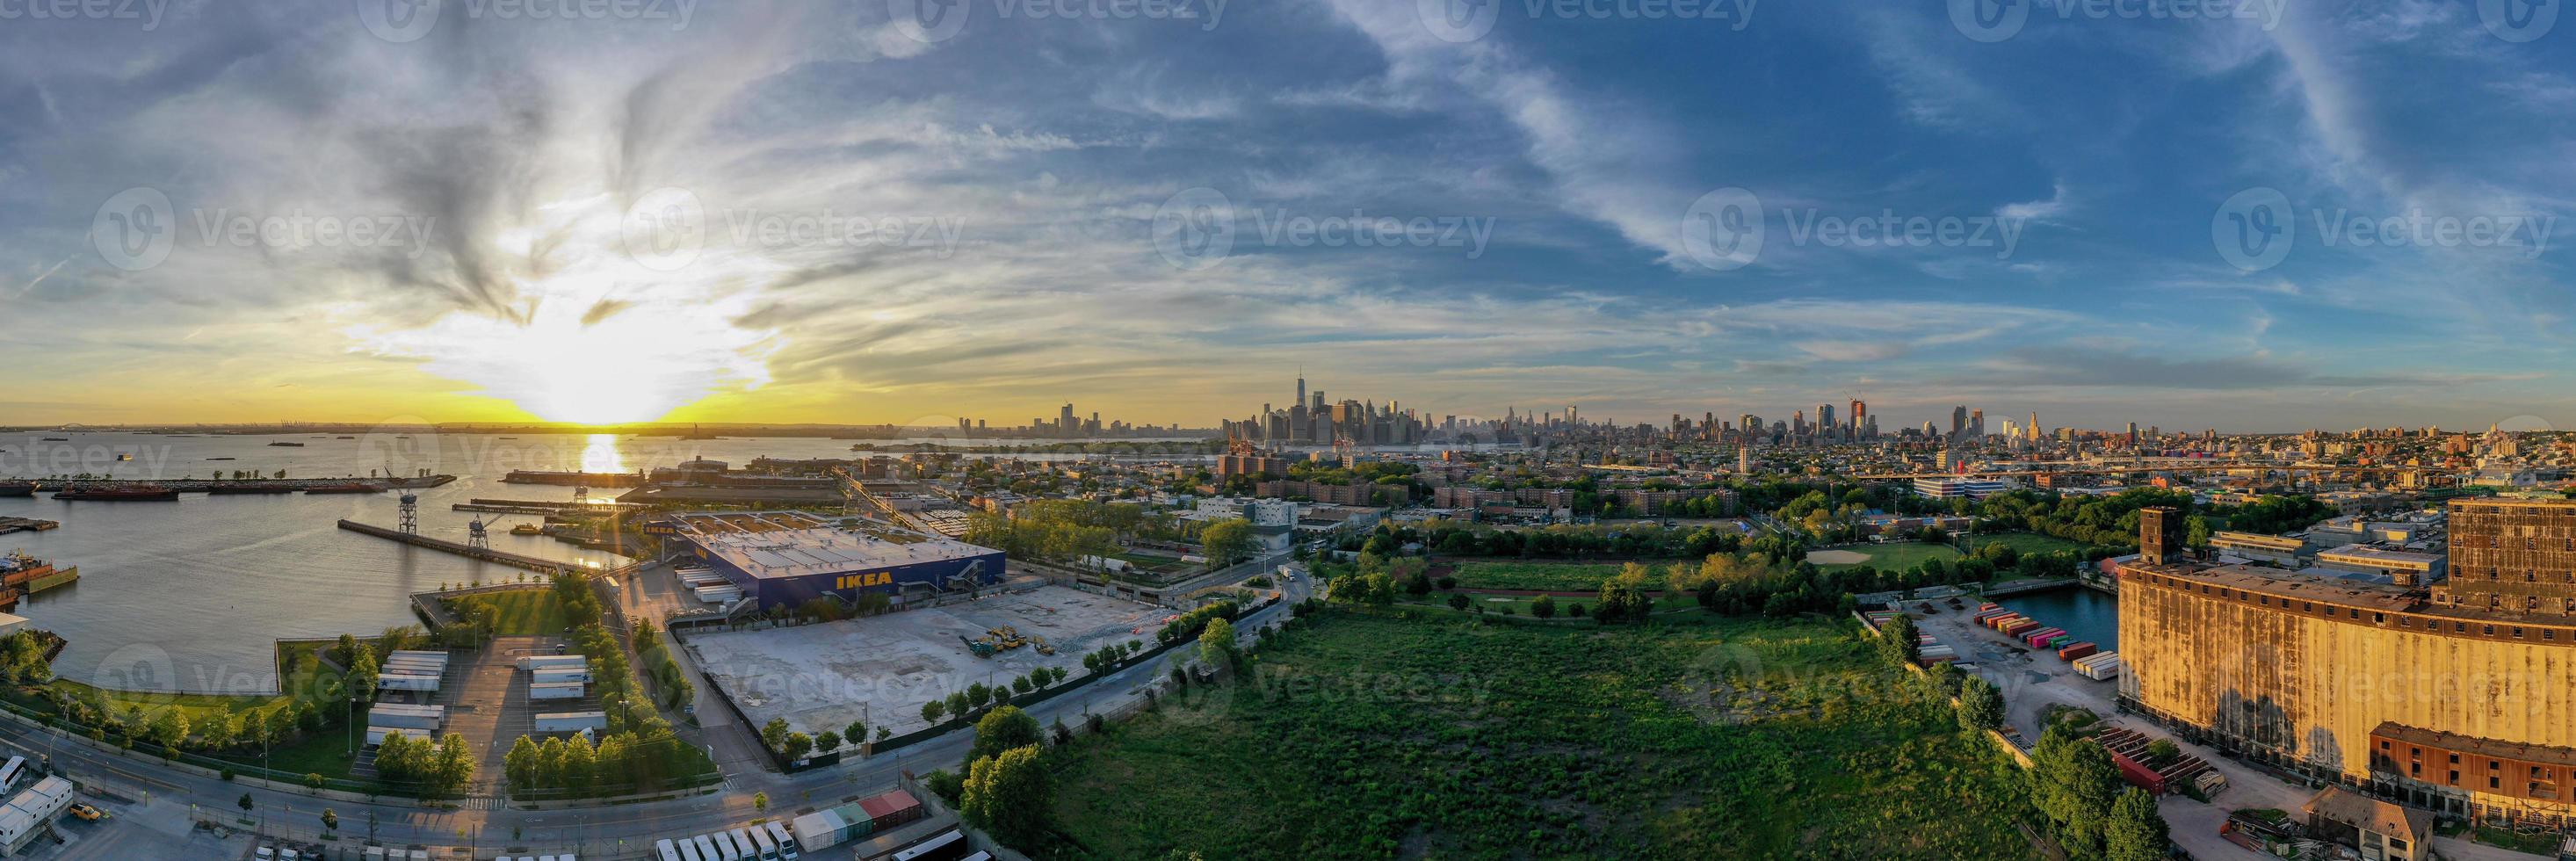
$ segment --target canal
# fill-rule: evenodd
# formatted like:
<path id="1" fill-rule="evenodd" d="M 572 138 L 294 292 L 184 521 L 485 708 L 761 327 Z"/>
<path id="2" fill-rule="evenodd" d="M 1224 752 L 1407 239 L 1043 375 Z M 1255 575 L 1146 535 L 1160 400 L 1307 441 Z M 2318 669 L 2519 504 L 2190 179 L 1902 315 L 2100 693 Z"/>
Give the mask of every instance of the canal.
<path id="1" fill-rule="evenodd" d="M 2113 595 L 2085 587 L 2075 586 L 2046 592 L 2009 597 L 1996 602 L 2049 626 L 2062 628 L 2081 641 L 2094 642 L 2103 652 L 2117 649 L 2118 603 Z"/>

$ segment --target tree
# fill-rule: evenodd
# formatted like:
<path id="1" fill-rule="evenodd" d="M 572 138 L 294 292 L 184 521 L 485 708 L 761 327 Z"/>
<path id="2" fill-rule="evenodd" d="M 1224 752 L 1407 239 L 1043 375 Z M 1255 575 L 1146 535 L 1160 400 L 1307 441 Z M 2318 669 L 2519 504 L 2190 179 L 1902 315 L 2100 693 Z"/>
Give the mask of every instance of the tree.
<path id="1" fill-rule="evenodd" d="M 2181 753 L 2177 743 L 2167 739 L 2159 739 L 2150 743 L 2146 749 L 2146 755 L 2155 763 L 2160 765 L 2169 763 L 2180 757 Z"/>
<path id="2" fill-rule="evenodd" d="M 339 817 L 332 808 L 324 808 L 320 814 L 320 818 L 326 832 L 336 831 L 339 824 Z"/>
<path id="3" fill-rule="evenodd" d="M 1552 618 L 1555 614 L 1556 608 L 1553 596 L 1540 595 L 1533 600 L 1531 606 L 1531 614 L 1535 617 L 1543 620 Z"/>
<path id="4" fill-rule="evenodd" d="M 991 702 L 993 695 L 993 689 L 985 683 L 977 682 L 969 686 L 966 692 L 967 701 L 971 707 L 980 708 Z"/>
<path id="5" fill-rule="evenodd" d="M 816 739 L 801 732 L 792 732 L 784 739 L 781 751 L 789 761 L 801 760 L 814 749 Z"/>
<path id="6" fill-rule="evenodd" d="M 862 720 L 853 720 L 842 730 L 842 735 L 850 745 L 856 746 L 866 738 L 867 724 Z"/>
<path id="7" fill-rule="evenodd" d="M 950 694 L 945 700 L 947 711 L 954 716 L 962 718 L 968 714 L 970 704 L 968 694 L 962 690 Z"/>
<path id="8" fill-rule="evenodd" d="M 2062 724 L 2049 726 L 2033 754 L 2032 802 L 2055 827 L 2062 846 L 2078 857 L 2095 855 L 2101 845 L 2104 820 L 2121 784 L 2117 769 L 2104 748 Z"/>
<path id="9" fill-rule="evenodd" d="M 2112 805 L 2104 825 L 2104 856 L 2107 861 L 2156 861 L 2168 856 L 2169 836 L 2167 823 L 2161 817 L 2154 798 L 2142 789 L 2131 787 L 2122 792 Z"/>
<path id="10" fill-rule="evenodd" d="M 935 725 L 940 722 L 946 710 L 943 700 L 933 700 L 924 703 L 921 709 L 921 716 L 927 722 Z"/>
<path id="11" fill-rule="evenodd" d="M 1033 745 L 1015 748 L 972 762 L 961 788 L 962 810 L 966 818 L 1007 844 L 1030 845 L 1043 836 L 1052 807 L 1050 778 L 1040 764 L 1039 749 Z"/>
<path id="12" fill-rule="evenodd" d="M 1042 728 L 1034 717 L 1015 706 L 1004 705 L 983 716 L 975 725 L 976 737 L 967 759 L 971 763 L 977 760 L 1023 746 L 1038 744 L 1042 739 Z"/>
<path id="13" fill-rule="evenodd" d="M 245 792 L 237 799 L 236 805 L 243 811 L 248 812 L 254 809 L 255 803 L 252 797 L 249 793 Z"/>
<path id="14" fill-rule="evenodd" d="M 756 793 L 753 799 L 756 812 L 765 812 L 769 804 L 769 799 L 765 791 Z"/>
<path id="15" fill-rule="evenodd" d="M 1016 694 L 1026 694 L 1032 691 L 1034 686 L 1028 675 L 1023 675 L 1014 679 L 1011 684 L 1012 691 Z"/>
<path id="16" fill-rule="evenodd" d="M 1465 593 L 1452 592 L 1445 601 L 1452 609 L 1463 611 L 1469 606 L 1470 600 Z"/>
<path id="17" fill-rule="evenodd" d="M 2005 714 L 2005 705 L 1997 687 L 1981 677 L 1967 676 L 1961 684 L 1958 718 L 1963 727 L 1972 731 L 1992 730 L 2001 727 Z"/>
<path id="18" fill-rule="evenodd" d="M 830 730 L 824 730 L 813 738 L 816 751 L 827 753 L 840 748 L 843 742 L 843 737 L 837 732 Z"/>
<path id="19" fill-rule="evenodd" d="M 531 737 L 523 735 L 517 738 L 505 756 L 505 778 L 513 787 L 532 787 L 536 785 L 538 752 L 538 745 Z"/>
<path id="20" fill-rule="evenodd" d="M 1880 649 L 1891 663 L 1914 664 L 1919 658 L 1918 634 L 1909 616 L 1898 614 L 1881 628 Z"/>
<path id="21" fill-rule="evenodd" d="M 1237 652 L 1236 631 L 1229 620 L 1218 618 L 1209 622 L 1197 642 L 1201 659 L 1213 666 L 1232 666 Z"/>
<path id="22" fill-rule="evenodd" d="M 1211 568 L 1224 568 L 1248 556 L 1254 544 L 1252 525 L 1248 520 L 1233 519 L 1220 521 L 1206 526 L 1201 533 L 1201 542 L 1209 557 Z"/>
<path id="23" fill-rule="evenodd" d="M 773 718 L 760 729 L 759 736 L 766 747 L 773 751 L 781 750 L 787 736 L 791 730 L 790 725 L 782 718 Z"/>

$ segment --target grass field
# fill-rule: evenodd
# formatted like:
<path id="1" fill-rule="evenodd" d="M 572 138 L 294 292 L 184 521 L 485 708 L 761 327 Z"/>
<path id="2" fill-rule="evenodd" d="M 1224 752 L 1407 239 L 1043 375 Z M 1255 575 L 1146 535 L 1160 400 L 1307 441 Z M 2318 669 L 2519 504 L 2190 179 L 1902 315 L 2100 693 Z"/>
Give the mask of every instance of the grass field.
<path id="1" fill-rule="evenodd" d="M 2012 824 L 2027 810 L 2017 773 L 1992 747 L 1959 731 L 1949 709 L 1906 674 L 1883 665 L 1844 621 L 1718 621 L 1606 628 L 1407 621 L 1332 611 L 1261 652 L 1250 675 L 1214 689 L 1190 688 L 1165 699 L 1154 712 L 1048 753 L 1057 779 L 1055 818 L 1063 840 L 1038 858 L 1616 858 L 2034 858 L 2033 850 Z"/>
<path id="2" fill-rule="evenodd" d="M 539 636 L 562 635 L 566 630 L 562 618 L 560 601 L 550 588 L 539 586 L 527 589 L 478 594 L 450 600 L 451 606 L 469 602 L 485 603 L 494 607 L 496 615 L 496 634 L 503 636 Z"/>
<path id="3" fill-rule="evenodd" d="M 1818 569 L 1837 570 L 1864 564 L 1881 571 L 1902 570 L 1919 566 L 1924 560 L 1936 558 L 1951 562 L 1961 557 L 1959 552 L 1945 545 L 1913 543 L 1879 545 L 1854 545 L 1830 548 L 1862 554 L 1869 557 L 1868 561 L 1842 564 L 1818 564 Z"/>
<path id="4" fill-rule="evenodd" d="M 1545 590 L 1552 591 L 1597 591 L 1603 581 L 1619 573 L 1626 563 L 1599 563 L 1474 560 L 1457 562 L 1456 569 L 1448 575 L 1456 578 L 1461 588 Z M 1648 582 L 1659 589 L 1663 576 L 1661 568 L 1679 560 L 1648 560 L 1643 563 L 1656 570 Z"/>
<path id="5" fill-rule="evenodd" d="M 2030 532 L 2013 532 L 1989 535 L 1985 534 L 1966 536 L 1970 546 L 1980 548 L 1988 545 L 1999 544 L 2013 547 L 2017 552 L 2025 554 L 2036 552 L 2072 551 L 2080 552 L 2088 549 L 2092 546 L 2083 543 Z"/>
<path id="6" fill-rule="evenodd" d="M 1478 605 L 1485 607 L 1487 613 L 1500 613 L 1506 608 L 1519 615 L 1529 615 L 1531 605 L 1537 596 L 1505 595 L 1492 595 L 1469 593 L 1472 607 Z M 1658 612 L 1698 608 L 1696 596 L 1689 594 L 1665 596 L 1658 592 L 1649 592 L 1654 596 L 1654 609 Z M 1448 594 L 1436 591 L 1419 598 L 1407 595 L 1400 595 L 1397 602 L 1399 606 L 1408 605 L 1437 609 L 1444 612 L 1463 612 L 1451 610 L 1447 604 Z M 1556 619 L 1570 618 L 1571 607 L 1578 604 L 1589 606 L 1595 602 L 1591 598 L 1555 597 Z"/>

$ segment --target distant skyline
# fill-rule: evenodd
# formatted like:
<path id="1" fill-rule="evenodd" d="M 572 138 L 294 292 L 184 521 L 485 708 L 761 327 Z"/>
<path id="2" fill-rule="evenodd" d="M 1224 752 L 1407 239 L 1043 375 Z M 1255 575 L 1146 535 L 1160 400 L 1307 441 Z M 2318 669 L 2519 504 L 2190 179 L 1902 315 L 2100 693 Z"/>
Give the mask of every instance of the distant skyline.
<path id="1" fill-rule="evenodd" d="M 968 0 L 954 30 L 890 17 L 888 4 L 694 4 L 635 20 L 529 20 L 455 2 L 430 21 L 388 22 L 372 4 L 302 0 L 170 7 L 147 19 L 0 19 L 0 422 L 629 421 L 953 425 L 956 416 L 1020 424 L 1066 401 L 1130 422 L 1206 426 L 1288 401 L 1297 368 L 1327 394 L 1493 418 L 1512 406 L 1659 423 L 1671 413 L 1764 416 L 1863 398 L 1889 431 L 1977 407 L 1992 430 L 2035 409 L 2049 425 L 2262 431 L 2360 427 L 2576 427 L 2575 288 L 2557 219 L 2576 205 L 2576 20 L 2510 33 L 2464 2 L 2254 4 L 2255 19 L 2176 22 L 2037 13 L 2006 33 L 1954 22 L 1943 5 L 1730 4 L 1726 20 L 1552 18 L 1556 7 L 1497 2 L 1498 17 L 1446 20 L 1409 0 L 1190 3 L 1198 18 L 1029 18 L 1023 5 Z"/>

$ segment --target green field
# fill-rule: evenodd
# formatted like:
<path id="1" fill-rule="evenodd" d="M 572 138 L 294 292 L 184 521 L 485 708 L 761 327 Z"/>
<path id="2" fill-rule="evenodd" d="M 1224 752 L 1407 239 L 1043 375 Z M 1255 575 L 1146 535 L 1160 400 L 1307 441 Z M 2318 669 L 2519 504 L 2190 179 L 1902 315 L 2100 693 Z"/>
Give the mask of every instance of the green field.
<path id="1" fill-rule="evenodd" d="M 1870 557 L 1864 562 L 1827 564 L 1819 561 L 1817 567 L 1824 570 L 1837 570 L 1864 564 L 1880 571 L 1893 571 L 1914 568 L 1930 558 L 1953 562 L 1962 556 L 1958 551 L 1945 545 L 1914 543 L 1842 546 L 1828 549 L 1859 553 Z"/>
<path id="2" fill-rule="evenodd" d="M 1515 614 L 1526 616 L 1530 614 L 1531 605 L 1537 596 L 1468 593 L 1472 606 L 1483 606 L 1486 613 L 1500 613 L 1507 607 Z M 1451 609 L 1447 603 L 1449 593 L 1436 591 L 1418 598 L 1408 595 L 1399 595 L 1397 606 L 1415 606 L 1447 613 L 1465 612 Z M 1697 596 L 1688 593 L 1668 596 L 1651 592 L 1656 612 L 1698 609 Z M 1554 597 L 1558 620 L 1570 618 L 1571 607 L 1580 604 L 1588 607 L 1595 602 L 1590 597 Z"/>
<path id="3" fill-rule="evenodd" d="M 1620 572 L 1626 563 L 1595 563 L 1473 560 L 1458 562 L 1455 570 L 1446 575 L 1456 577 L 1460 589 L 1510 589 L 1593 592 L 1598 590 L 1602 582 Z M 1663 567 L 1680 560 L 1650 560 L 1642 562 L 1655 570 L 1649 580 L 1650 588 L 1659 589 L 1663 581 Z"/>
<path id="4" fill-rule="evenodd" d="M 1042 859 L 1125 858 L 2036 858 L 2013 823 L 2027 810 L 2018 773 L 1993 747 L 1958 730 L 1947 704 L 1924 692 L 1920 680 L 1884 665 L 1845 621 L 1712 621 L 1615 628 L 1409 621 L 1330 610 L 1259 653 L 1250 675 L 1215 689 L 1187 688 L 1138 718 L 1048 753 L 1056 778 L 1057 843 L 1032 854 Z"/>
<path id="5" fill-rule="evenodd" d="M 540 585 L 526 589 L 477 594 L 448 600 L 452 609 L 469 602 L 480 602 L 494 607 L 496 618 L 495 635 L 509 636 L 560 635 L 565 632 L 560 601 L 550 588 Z"/>

